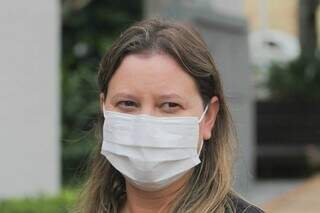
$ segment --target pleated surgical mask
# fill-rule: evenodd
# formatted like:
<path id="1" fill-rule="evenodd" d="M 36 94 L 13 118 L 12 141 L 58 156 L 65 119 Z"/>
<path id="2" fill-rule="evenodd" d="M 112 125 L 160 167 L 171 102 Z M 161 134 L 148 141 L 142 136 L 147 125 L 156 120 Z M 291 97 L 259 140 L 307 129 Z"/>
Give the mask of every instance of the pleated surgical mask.
<path id="1" fill-rule="evenodd" d="M 185 117 L 158 117 L 147 115 L 135 115 L 104 110 L 103 140 L 101 152 L 116 169 L 133 185 L 144 190 L 151 191 L 160 189 L 168 185 L 176 180 L 192 168 L 201 162 L 199 156 L 203 142 L 201 140 L 201 145 L 199 153 L 197 151 L 199 136 L 199 124 L 203 118 L 209 106 L 207 106 L 200 118 L 191 116 Z"/>

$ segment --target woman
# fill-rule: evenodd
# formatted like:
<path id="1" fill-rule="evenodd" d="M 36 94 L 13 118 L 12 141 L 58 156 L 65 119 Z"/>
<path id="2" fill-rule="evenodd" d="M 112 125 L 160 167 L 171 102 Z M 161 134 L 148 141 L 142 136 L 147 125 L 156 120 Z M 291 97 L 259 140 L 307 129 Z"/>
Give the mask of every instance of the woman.
<path id="1" fill-rule="evenodd" d="M 205 43 L 197 32 L 190 27 L 182 24 L 155 19 L 140 22 L 127 29 L 114 43 L 102 60 L 99 68 L 98 77 L 101 107 L 101 117 L 105 122 L 98 127 L 103 133 L 103 138 L 99 140 L 90 176 L 79 205 L 79 212 L 102 213 L 134 213 L 167 212 L 181 213 L 194 212 L 204 213 L 221 212 L 262 212 L 261 210 L 249 204 L 232 192 L 232 127 L 227 106 L 225 102 L 219 75 Z"/>

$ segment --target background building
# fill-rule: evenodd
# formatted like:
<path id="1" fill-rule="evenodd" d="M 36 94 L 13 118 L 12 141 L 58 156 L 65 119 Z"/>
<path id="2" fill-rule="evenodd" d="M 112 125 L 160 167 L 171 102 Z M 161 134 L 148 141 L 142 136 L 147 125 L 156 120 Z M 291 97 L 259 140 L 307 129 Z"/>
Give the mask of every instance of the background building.
<path id="1" fill-rule="evenodd" d="M 58 1 L 52 0 L 48 1 L 36 0 L 29 1 L 1 1 L 0 6 L 0 59 L 0 157 L 0 198 L 29 196 L 43 193 L 56 194 L 60 187 L 60 145 L 59 141 L 60 135 L 60 81 L 59 77 L 60 51 L 60 10 Z"/>

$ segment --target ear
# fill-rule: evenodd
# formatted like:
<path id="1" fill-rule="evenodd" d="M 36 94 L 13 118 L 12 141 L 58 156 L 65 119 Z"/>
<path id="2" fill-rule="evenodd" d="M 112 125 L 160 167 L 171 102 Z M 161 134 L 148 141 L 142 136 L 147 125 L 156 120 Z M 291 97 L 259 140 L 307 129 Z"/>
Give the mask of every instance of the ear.
<path id="1" fill-rule="evenodd" d="M 100 96 L 99 101 L 100 99 L 100 109 L 103 113 L 103 105 L 105 101 L 105 95 L 103 93 L 99 93 L 101 94 L 98 96 Z"/>
<path id="2" fill-rule="evenodd" d="M 214 126 L 216 120 L 217 114 L 219 110 L 219 101 L 217 96 L 213 96 L 215 97 L 212 97 L 209 104 L 208 105 L 208 109 L 206 114 L 202 122 L 202 136 L 204 140 L 207 140 L 211 138 L 212 130 Z"/>

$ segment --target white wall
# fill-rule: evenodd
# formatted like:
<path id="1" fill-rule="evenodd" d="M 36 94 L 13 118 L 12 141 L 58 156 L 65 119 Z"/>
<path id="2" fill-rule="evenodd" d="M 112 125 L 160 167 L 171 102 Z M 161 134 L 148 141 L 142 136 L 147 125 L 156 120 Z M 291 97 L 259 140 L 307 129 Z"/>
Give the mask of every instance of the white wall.
<path id="1" fill-rule="evenodd" d="M 243 16 L 244 14 L 244 5 L 243 0 L 207 0 L 211 2 L 210 3 L 213 9 L 217 10 L 215 11 L 219 11 L 222 13 L 226 15 L 235 16 Z"/>
<path id="2" fill-rule="evenodd" d="M 249 58 L 246 28 L 245 23 L 238 20 L 232 20 L 226 21 L 227 17 L 216 16 L 211 19 L 199 18 L 195 23 L 202 33 L 213 56 L 222 78 L 226 99 L 230 109 L 235 127 L 237 131 L 238 145 L 238 151 L 235 163 L 235 189 L 246 196 L 251 189 L 254 177 L 255 157 L 255 142 L 254 127 L 255 123 L 254 114 L 254 91 L 250 76 Z"/>
<path id="3" fill-rule="evenodd" d="M 16 0 L 0 1 L 0 198 L 17 196 L 34 195 L 41 192 L 54 193 L 58 191 L 60 183 L 59 126 L 60 119 L 59 106 L 59 65 L 60 43 L 60 27 L 59 0 L 30 0 L 26 1 Z"/>

